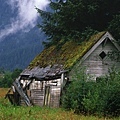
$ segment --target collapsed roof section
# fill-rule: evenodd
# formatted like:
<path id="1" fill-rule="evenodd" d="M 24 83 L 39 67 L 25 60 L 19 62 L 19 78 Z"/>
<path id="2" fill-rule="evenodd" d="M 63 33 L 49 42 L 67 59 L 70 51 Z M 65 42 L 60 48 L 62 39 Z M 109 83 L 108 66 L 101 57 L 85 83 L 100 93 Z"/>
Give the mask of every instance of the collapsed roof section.
<path id="1" fill-rule="evenodd" d="M 30 99 L 27 94 L 27 92 L 25 92 L 26 89 L 32 82 L 34 78 L 36 81 L 47 81 L 59 79 L 62 77 L 62 74 L 68 72 L 67 70 L 64 70 L 62 65 L 56 64 L 52 66 L 50 65 L 44 68 L 42 67 L 41 69 L 39 66 L 35 67 L 32 69 L 28 69 L 28 68 L 23 71 L 18 78 L 15 78 L 17 79 L 13 82 L 13 87 L 12 86 L 11 88 L 6 95 L 6 97 L 8 97 L 11 103 L 14 104 L 21 104 L 17 102 L 19 102 L 19 99 L 17 99 L 21 97 L 23 101 L 24 101 L 27 106 L 31 106 L 32 104 L 31 100 Z M 28 80 L 25 86 L 22 86 L 21 82 L 20 81 L 22 80 Z M 14 91 L 13 94 L 10 94 L 8 93 L 12 90 Z M 15 90 L 13 90 L 13 88 L 14 86 Z M 18 97 L 15 97 L 16 96 Z"/>
<path id="2" fill-rule="evenodd" d="M 28 76 L 30 80 L 31 79 L 35 78 L 35 79 L 40 81 L 47 80 L 53 80 L 61 77 L 61 74 L 64 73 L 68 72 L 68 70 L 64 70 L 63 67 L 63 65 L 60 65 L 56 64 L 52 66 L 50 65 L 44 68 L 42 67 L 41 69 L 39 66 L 35 67 L 32 69 L 26 68 L 28 69 L 26 69 L 20 74 L 21 78 L 21 79 L 25 79 L 27 77 L 28 79 Z"/>

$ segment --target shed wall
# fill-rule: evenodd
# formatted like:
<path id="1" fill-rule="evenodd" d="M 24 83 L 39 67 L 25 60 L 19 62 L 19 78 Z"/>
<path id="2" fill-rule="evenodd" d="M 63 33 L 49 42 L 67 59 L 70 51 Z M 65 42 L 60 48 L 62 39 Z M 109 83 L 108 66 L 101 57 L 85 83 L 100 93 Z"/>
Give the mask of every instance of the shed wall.
<path id="1" fill-rule="evenodd" d="M 94 50 L 90 56 L 88 56 L 86 60 L 82 63 L 83 64 L 81 65 L 86 67 L 86 73 L 92 75 L 96 77 L 102 76 L 106 74 L 108 74 L 108 69 L 114 66 L 116 66 L 118 69 L 120 66 L 120 62 L 117 62 L 110 59 L 107 54 L 109 54 L 107 53 L 113 51 L 117 51 L 117 50 L 113 43 L 109 40 L 105 41 L 97 47 L 98 48 Z M 106 53 L 106 56 L 102 59 L 100 56 L 100 52 L 101 54 L 104 50 L 104 53 Z"/>
<path id="2" fill-rule="evenodd" d="M 84 61 L 81 61 L 81 60 L 77 62 L 77 63 L 72 69 L 69 74 L 70 78 L 70 80 L 72 80 L 72 76 L 75 75 L 76 75 L 76 69 L 77 71 L 77 72 L 81 70 L 81 68 L 85 68 L 86 74 L 93 76 L 93 78 L 95 81 L 97 77 L 103 76 L 107 74 L 108 74 L 108 70 L 114 66 L 115 66 L 117 70 L 118 69 L 120 68 L 120 64 L 119 60 L 118 62 L 114 60 L 110 60 L 112 59 L 108 57 L 107 53 L 113 51 L 118 51 L 116 47 L 114 45 L 110 40 L 106 40 L 108 41 L 103 41 L 102 44 L 101 44 L 88 56 L 87 57 Z M 104 51 L 106 54 L 106 55 L 103 59 L 100 57 L 100 53 Z M 89 54 L 89 50 L 88 53 L 85 54 Z"/>
<path id="3" fill-rule="evenodd" d="M 33 104 L 33 105 L 42 106 L 57 107 L 59 107 L 60 103 L 61 87 L 61 79 L 52 80 L 46 81 L 37 81 L 34 79 L 32 83 L 31 83 L 29 88 L 26 92 L 28 96 Z M 21 103 L 19 104 L 24 105 L 26 104 L 24 102 L 21 98 Z M 27 80 L 22 81 L 24 80 L 21 80 L 24 85 L 26 81 Z"/>

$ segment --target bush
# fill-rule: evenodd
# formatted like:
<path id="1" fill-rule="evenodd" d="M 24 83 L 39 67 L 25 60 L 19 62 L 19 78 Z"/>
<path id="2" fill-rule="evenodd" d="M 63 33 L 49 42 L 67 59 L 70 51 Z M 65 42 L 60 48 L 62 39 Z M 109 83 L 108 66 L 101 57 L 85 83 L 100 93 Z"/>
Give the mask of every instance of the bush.
<path id="1" fill-rule="evenodd" d="M 119 116 L 120 114 L 120 71 L 117 71 L 113 70 L 109 72 L 109 76 L 107 77 L 107 81 L 106 88 L 108 92 L 106 96 L 106 105 L 104 107 L 106 115 L 107 114 L 114 116 Z"/>
<path id="2" fill-rule="evenodd" d="M 11 72 L 5 72 L 3 76 L 4 77 L 0 79 L 0 87 L 2 87 L 6 88 L 10 87 L 13 81 L 11 77 Z"/>
<path id="3" fill-rule="evenodd" d="M 2 76 L 0 79 L 0 87 L 5 87 L 6 88 L 11 87 L 12 84 L 14 80 L 18 77 L 22 70 L 20 69 L 16 69 L 12 72 L 8 71 L 4 71 L 4 75 L 3 73 Z"/>
<path id="4" fill-rule="evenodd" d="M 77 113 L 90 114 L 107 115 L 118 116 L 120 115 L 120 77 L 120 72 L 112 71 L 110 71 L 109 75 L 97 79 L 97 82 L 93 81 L 92 78 L 92 77 L 87 76 L 83 71 L 79 71 L 74 77 L 73 75 L 73 80 L 72 82 L 68 87 L 64 95 L 63 94 L 62 104 L 64 108 L 69 109 L 75 109 L 73 110 Z M 89 77 L 89 81 L 88 79 Z"/>

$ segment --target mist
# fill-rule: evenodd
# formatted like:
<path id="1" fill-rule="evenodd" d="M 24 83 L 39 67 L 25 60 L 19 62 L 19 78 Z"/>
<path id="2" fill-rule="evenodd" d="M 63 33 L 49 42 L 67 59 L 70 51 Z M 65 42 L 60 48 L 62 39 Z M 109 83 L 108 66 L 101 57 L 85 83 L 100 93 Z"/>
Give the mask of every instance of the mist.
<path id="1" fill-rule="evenodd" d="M 11 34 L 13 34 L 19 31 L 27 32 L 28 31 L 35 26 L 36 26 L 38 17 L 39 17 L 39 13 L 38 15 L 36 8 L 35 10 L 35 7 L 39 8 L 43 10 L 45 10 L 47 5 L 49 4 L 49 1 L 47 0 L 7 0 L 9 1 L 5 3 L 8 4 L 11 6 L 11 11 L 14 12 L 14 9 L 15 11 L 17 7 L 17 17 L 16 15 L 13 19 L 12 17 L 12 20 L 9 25 L 4 26 L 4 30 L 3 28 L 0 32 L 0 41 L 1 41 L 7 36 Z"/>

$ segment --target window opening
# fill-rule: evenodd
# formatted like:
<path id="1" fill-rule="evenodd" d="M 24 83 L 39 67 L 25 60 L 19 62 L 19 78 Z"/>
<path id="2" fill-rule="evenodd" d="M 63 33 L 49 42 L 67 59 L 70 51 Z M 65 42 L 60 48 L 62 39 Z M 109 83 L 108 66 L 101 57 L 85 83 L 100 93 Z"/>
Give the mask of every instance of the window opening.
<path id="1" fill-rule="evenodd" d="M 104 59 L 106 57 L 106 53 L 103 51 L 98 55 L 102 58 L 100 59 Z"/>

